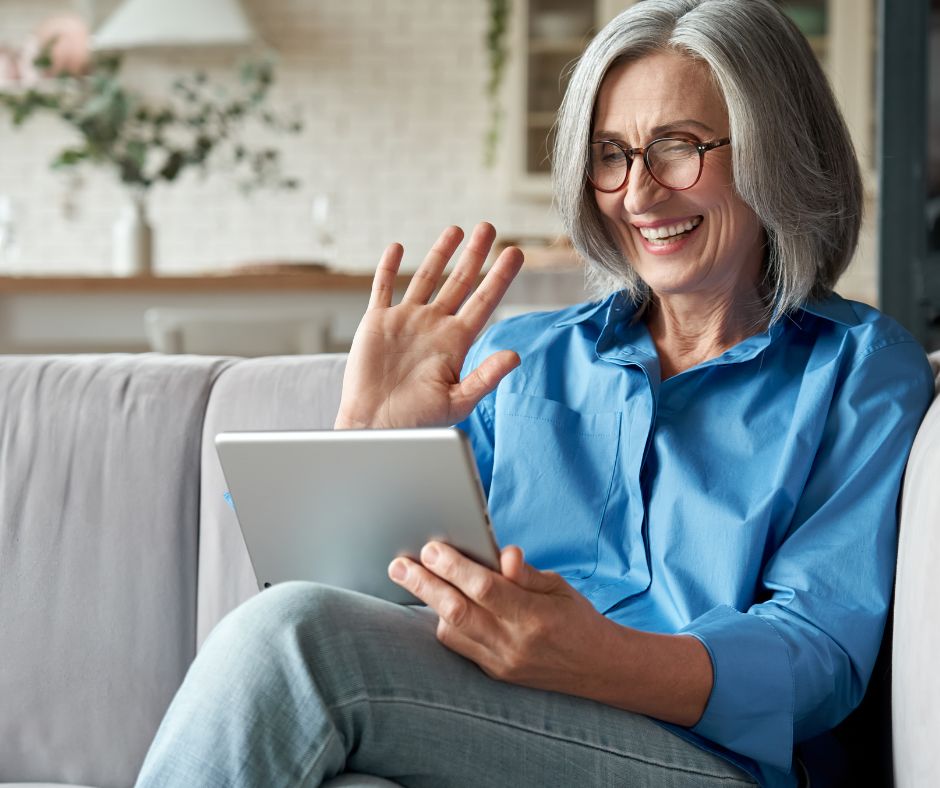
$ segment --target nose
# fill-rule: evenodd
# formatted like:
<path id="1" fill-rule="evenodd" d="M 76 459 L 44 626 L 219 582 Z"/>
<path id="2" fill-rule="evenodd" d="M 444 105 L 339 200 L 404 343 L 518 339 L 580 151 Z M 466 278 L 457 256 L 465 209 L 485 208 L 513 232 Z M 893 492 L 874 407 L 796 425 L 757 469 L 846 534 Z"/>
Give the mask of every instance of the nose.
<path id="1" fill-rule="evenodd" d="M 631 166 L 624 196 L 624 208 L 630 215 L 641 215 L 648 212 L 657 205 L 669 198 L 671 191 L 657 182 L 650 174 L 643 158 L 638 156 Z"/>

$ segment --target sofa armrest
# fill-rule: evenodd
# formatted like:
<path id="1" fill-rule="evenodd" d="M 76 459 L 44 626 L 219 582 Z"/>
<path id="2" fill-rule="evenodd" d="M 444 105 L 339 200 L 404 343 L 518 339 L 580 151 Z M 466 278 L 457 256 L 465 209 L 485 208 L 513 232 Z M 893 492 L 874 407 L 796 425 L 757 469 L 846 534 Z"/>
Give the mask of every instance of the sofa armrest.
<path id="1" fill-rule="evenodd" d="M 900 788 L 940 784 L 940 750 L 936 745 L 940 735 L 940 672 L 935 668 L 940 650 L 940 595 L 937 588 L 936 569 L 940 562 L 940 496 L 936 493 L 940 474 L 940 400 L 939 396 L 931 406 L 917 434 L 907 467 L 902 495 L 892 651 L 892 726 L 896 785 Z M 940 394 L 940 356 L 939 352 L 931 356 Z"/>

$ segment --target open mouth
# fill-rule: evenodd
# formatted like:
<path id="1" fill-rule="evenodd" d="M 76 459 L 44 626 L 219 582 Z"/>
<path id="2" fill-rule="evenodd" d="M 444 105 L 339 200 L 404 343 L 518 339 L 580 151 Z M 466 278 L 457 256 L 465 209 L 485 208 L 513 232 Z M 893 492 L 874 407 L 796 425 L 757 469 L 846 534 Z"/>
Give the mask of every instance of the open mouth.
<path id="1" fill-rule="evenodd" d="M 693 232 L 703 221 L 703 217 L 699 216 L 675 224 L 656 227 L 642 227 L 638 229 L 643 238 L 652 246 L 665 246 L 684 238 Z"/>

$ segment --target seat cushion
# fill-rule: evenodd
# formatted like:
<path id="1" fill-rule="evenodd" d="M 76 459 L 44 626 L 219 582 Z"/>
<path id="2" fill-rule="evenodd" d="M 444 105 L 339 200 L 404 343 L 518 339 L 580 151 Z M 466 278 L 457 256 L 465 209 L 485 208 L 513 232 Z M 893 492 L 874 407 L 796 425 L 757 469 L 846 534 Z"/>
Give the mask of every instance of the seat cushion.
<path id="1" fill-rule="evenodd" d="M 354 774 L 343 774 L 323 784 L 323 788 L 384 788 L 400 788 L 399 784 L 383 778 L 368 775 Z M 0 788 L 92 788 L 89 786 L 82 786 L 74 784 L 58 783 L 0 783 Z"/>

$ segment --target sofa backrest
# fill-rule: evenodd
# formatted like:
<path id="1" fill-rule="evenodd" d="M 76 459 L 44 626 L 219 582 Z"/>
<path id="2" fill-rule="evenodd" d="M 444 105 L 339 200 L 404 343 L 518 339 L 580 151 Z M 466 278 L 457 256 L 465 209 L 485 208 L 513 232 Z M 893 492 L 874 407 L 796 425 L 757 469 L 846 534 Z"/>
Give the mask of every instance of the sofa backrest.
<path id="1" fill-rule="evenodd" d="M 224 615 L 258 591 L 255 578 L 234 512 L 223 498 L 226 488 L 214 443 L 215 435 L 223 431 L 275 429 L 315 429 L 332 428 L 339 405 L 346 355 L 336 354 L 298 357 L 272 357 L 242 360 L 226 369 L 217 379 L 208 404 L 203 432 L 200 517 L 197 645 L 201 644 L 214 626 Z"/>
<path id="2" fill-rule="evenodd" d="M 230 360 L 149 355 L 0 357 L 0 782 L 65 782 L 115 788 L 131 785 L 166 708 L 194 655 L 200 443 L 205 408 L 213 382 Z"/>

